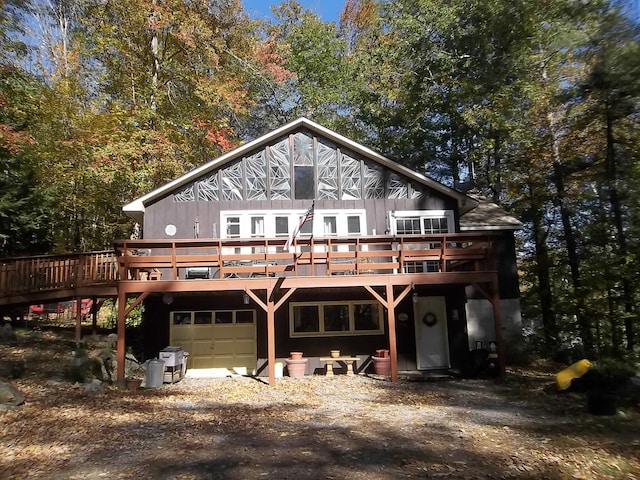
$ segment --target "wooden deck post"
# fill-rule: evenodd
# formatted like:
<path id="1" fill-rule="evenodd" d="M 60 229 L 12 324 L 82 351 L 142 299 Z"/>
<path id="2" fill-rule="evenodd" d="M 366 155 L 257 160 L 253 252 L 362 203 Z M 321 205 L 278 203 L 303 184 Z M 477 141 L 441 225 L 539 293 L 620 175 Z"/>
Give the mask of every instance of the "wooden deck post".
<path id="1" fill-rule="evenodd" d="M 395 303 L 393 287 L 389 282 L 386 286 L 387 309 L 388 319 L 389 345 L 390 349 L 391 367 L 391 382 L 398 382 L 398 364 L 397 347 L 395 323 Z"/>
<path id="2" fill-rule="evenodd" d="M 125 377 L 125 358 L 126 354 L 125 337 L 126 324 L 125 320 L 126 316 L 126 301 L 127 295 L 119 290 L 118 293 L 118 305 L 117 312 L 118 310 L 117 325 L 117 381 L 123 381 Z"/>
<path id="3" fill-rule="evenodd" d="M 82 339 L 82 298 L 76 298 L 76 308 L 75 315 L 76 319 L 75 336 L 76 344 L 79 345 Z"/>
<path id="4" fill-rule="evenodd" d="M 275 351 L 275 308 L 273 299 L 271 298 L 271 292 L 267 291 L 267 330 L 268 352 L 268 363 L 269 385 L 275 385 L 275 360 L 276 356 Z"/>

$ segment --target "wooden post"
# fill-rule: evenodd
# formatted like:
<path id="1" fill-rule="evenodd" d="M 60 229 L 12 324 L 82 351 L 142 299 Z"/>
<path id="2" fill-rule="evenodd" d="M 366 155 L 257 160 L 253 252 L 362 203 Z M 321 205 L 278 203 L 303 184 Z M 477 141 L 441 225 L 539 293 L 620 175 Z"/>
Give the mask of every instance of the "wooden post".
<path id="1" fill-rule="evenodd" d="M 117 304 L 118 302 L 117 333 L 117 381 L 123 381 L 125 377 L 125 358 L 126 352 L 125 339 L 126 321 L 125 323 L 126 315 L 126 301 L 127 295 L 119 290 Z"/>
<path id="2" fill-rule="evenodd" d="M 268 352 L 268 363 L 269 385 L 275 385 L 275 357 L 276 359 L 275 350 L 275 308 L 274 301 L 271 294 L 272 290 L 270 288 L 267 292 L 267 330 Z"/>
<path id="3" fill-rule="evenodd" d="M 82 337 L 82 298 L 76 298 L 76 310 L 75 314 L 76 318 L 76 323 L 75 334 L 76 344 L 79 345 L 81 341 Z"/>
<path id="4" fill-rule="evenodd" d="M 388 283 L 386 286 L 387 310 L 388 316 L 388 324 L 389 340 L 391 364 L 391 382 L 398 382 L 398 368 L 397 347 L 395 323 L 395 304 L 393 288 L 392 284 Z"/>
<path id="5" fill-rule="evenodd" d="M 92 330 L 94 335 L 97 334 L 97 326 L 98 304 L 98 300 L 96 297 L 92 297 L 92 310 L 91 308 L 92 316 Z"/>

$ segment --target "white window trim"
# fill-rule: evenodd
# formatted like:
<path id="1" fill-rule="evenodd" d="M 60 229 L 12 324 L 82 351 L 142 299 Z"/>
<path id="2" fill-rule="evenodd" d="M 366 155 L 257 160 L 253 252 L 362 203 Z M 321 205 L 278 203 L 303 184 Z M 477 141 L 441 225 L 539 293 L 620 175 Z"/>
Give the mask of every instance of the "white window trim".
<path id="1" fill-rule="evenodd" d="M 305 209 L 292 211 L 287 210 L 252 211 L 246 210 L 221 211 L 220 215 L 221 233 L 221 238 L 229 238 L 226 231 L 227 221 L 228 217 L 240 217 L 240 238 L 262 238 L 260 237 L 252 237 L 251 232 L 251 217 L 263 217 L 265 230 L 264 235 L 265 238 L 276 238 L 275 223 L 275 217 L 288 217 L 288 231 L 291 233 L 299 221 L 299 218 L 305 214 Z M 313 236 L 319 238 L 325 238 L 323 216 L 335 216 L 337 229 L 336 235 L 329 236 L 349 237 L 347 221 L 347 216 L 359 216 L 361 220 L 360 225 L 361 231 L 359 235 L 365 235 L 367 231 L 366 216 L 366 209 L 336 209 L 329 210 L 315 209 L 314 213 L 313 230 Z M 301 238 L 309 234 L 300 233 Z M 278 237 L 283 237 L 282 233 Z M 353 236 L 358 234 L 350 234 Z"/>
<path id="2" fill-rule="evenodd" d="M 447 220 L 448 233 L 455 233 L 454 213 L 453 210 L 409 210 L 405 211 L 389 211 L 388 214 L 389 224 L 392 235 L 397 235 L 396 224 L 396 219 L 405 218 L 420 218 L 420 227 L 423 228 L 423 224 L 422 220 L 428 218 L 446 218 Z"/>
<path id="3" fill-rule="evenodd" d="M 301 337 L 314 337 L 345 336 L 380 335 L 384 334 L 384 327 L 385 323 L 384 312 L 381 304 L 377 301 L 365 300 L 351 300 L 347 301 L 306 302 L 291 302 L 289 306 L 289 329 L 290 337 L 300 338 Z M 294 306 L 317 306 L 320 314 L 320 331 L 316 332 L 294 332 Z M 349 311 L 349 330 L 345 331 L 324 331 L 324 305 L 348 305 Z M 355 324 L 354 305 L 369 304 L 377 306 L 378 310 L 378 316 L 380 323 L 380 328 L 376 330 L 355 330 Z"/>

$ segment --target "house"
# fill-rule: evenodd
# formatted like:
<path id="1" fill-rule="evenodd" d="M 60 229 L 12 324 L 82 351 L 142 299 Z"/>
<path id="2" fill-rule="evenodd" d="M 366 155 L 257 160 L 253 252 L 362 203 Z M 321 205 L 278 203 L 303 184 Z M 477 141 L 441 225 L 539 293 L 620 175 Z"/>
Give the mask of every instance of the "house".
<path id="1" fill-rule="evenodd" d="M 124 332 L 124 318 L 132 307 L 144 301 L 145 356 L 150 359 L 166 346 L 180 346 L 189 353 L 189 369 L 226 369 L 275 378 L 275 363 L 289 356 L 289 351 L 302 351 L 309 360 L 307 374 L 324 367 L 320 358 L 335 349 L 361 358 L 360 369 L 377 349 L 390 349 L 393 380 L 402 371 L 460 368 L 472 349 L 495 344 L 503 369 L 506 347 L 520 336 L 520 309 L 513 234 L 522 224 L 491 202 L 462 193 L 408 169 L 367 148 L 303 117 L 205 164 L 122 207 L 142 226 L 142 239 L 115 242 L 120 262 L 119 303 L 119 331 Z M 124 337 L 122 333 L 117 352 L 124 358 Z M 126 299 L 134 297 L 134 303 L 125 308 Z"/>

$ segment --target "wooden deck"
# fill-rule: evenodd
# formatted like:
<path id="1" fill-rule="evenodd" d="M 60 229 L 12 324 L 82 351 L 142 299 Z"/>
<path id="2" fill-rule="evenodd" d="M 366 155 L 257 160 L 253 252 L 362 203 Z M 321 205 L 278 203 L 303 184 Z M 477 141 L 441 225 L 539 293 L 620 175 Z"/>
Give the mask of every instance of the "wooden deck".
<path id="1" fill-rule="evenodd" d="M 295 278 L 296 286 L 340 286 L 381 284 L 379 276 L 393 277 L 393 283 L 436 284 L 489 282 L 495 274 L 494 246 L 496 235 L 453 234 L 445 235 L 374 236 L 350 238 L 299 238 L 292 251 L 284 251 L 285 238 L 166 240 L 123 240 L 114 242 L 114 250 L 63 255 L 27 257 L 0 260 L 0 305 L 39 303 L 69 298 L 116 297 L 119 290 L 129 292 L 231 290 L 253 288 Z"/>

